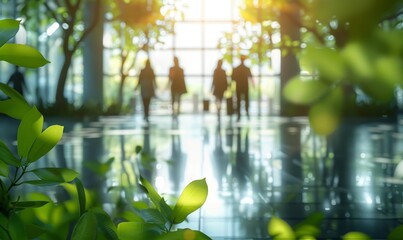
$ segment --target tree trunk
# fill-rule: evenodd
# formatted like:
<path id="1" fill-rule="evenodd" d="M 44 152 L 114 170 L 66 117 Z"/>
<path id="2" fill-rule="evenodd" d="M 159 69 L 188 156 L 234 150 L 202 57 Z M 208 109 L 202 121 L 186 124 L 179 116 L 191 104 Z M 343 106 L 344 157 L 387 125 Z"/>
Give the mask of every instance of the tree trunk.
<path id="1" fill-rule="evenodd" d="M 58 81 L 56 95 L 56 103 L 55 101 L 56 106 L 64 107 L 67 103 L 67 101 L 64 95 L 64 91 L 66 82 L 67 81 L 68 71 L 70 67 L 72 60 L 72 53 L 70 52 L 66 52 L 65 55 L 65 59 L 62 66 L 62 69 L 61 69 Z"/>
<path id="2" fill-rule="evenodd" d="M 123 104 L 123 91 L 126 78 L 126 76 L 121 76 L 121 81 L 119 82 L 118 99 L 118 103 L 117 101 L 118 107 L 119 109 L 117 110 L 121 111 Z"/>

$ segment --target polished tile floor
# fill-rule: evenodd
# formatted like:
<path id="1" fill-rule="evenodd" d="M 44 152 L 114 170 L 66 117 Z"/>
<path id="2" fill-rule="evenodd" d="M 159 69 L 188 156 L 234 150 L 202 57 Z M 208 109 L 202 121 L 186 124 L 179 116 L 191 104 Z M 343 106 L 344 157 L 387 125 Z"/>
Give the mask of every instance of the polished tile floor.
<path id="1" fill-rule="evenodd" d="M 334 137 L 328 139 L 314 135 L 308 125 L 306 118 L 289 118 L 252 116 L 249 120 L 245 118 L 238 122 L 225 115 L 218 122 L 215 114 L 182 114 L 176 121 L 168 115 L 153 115 L 147 124 L 140 115 L 120 117 L 104 117 L 94 121 L 79 121 L 48 118 L 48 124 L 60 124 L 65 126 L 65 133 L 60 144 L 40 164 L 70 167 L 80 172 L 85 185 L 103 193 L 106 210 L 113 199 L 105 190 L 120 184 L 134 182 L 139 173 L 147 177 L 163 196 L 178 196 L 183 188 L 190 182 L 197 179 L 206 178 L 210 190 L 207 200 L 201 210 L 189 215 L 189 221 L 179 226 L 200 230 L 214 239 L 268 239 L 267 224 L 273 214 L 280 217 L 293 226 L 310 214 L 318 211 L 325 214 L 320 239 L 337 239 L 349 231 L 361 231 L 376 239 L 385 239 L 391 230 L 403 222 L 403 122 L 392 122 L 344 123 Z M 102 162 L 111 157 L 115 159 L 105 181 L 101 180 L 85 167 L 88 162 Z M 10 144 L 16 144 L 11 126 L 16 123 L 1 119 L 0 137 Z M 135 154 L 135 146 L 142 146 L 144 164 L 138 164 L 140 156 Z M 123 180 L 122 172 L 127 176 Z"/>

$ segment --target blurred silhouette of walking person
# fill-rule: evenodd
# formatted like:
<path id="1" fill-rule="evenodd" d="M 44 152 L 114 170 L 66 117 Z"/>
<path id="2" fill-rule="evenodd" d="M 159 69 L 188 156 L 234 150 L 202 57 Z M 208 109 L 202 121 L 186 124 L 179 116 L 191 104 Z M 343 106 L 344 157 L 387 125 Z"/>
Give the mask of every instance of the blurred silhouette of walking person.
<path id="1" fill-rule="evenodd" d="M 7 83 L 9 85 L 12 87 L 23 96 L 24 96 L 24 90 L 28 89 L 27 88 L 25 81 L 25 78 L 23 74 L 19 69 L 19 66 L 15 66 L 15 70 L 13 74 L 10 77 Z"/>
<path id="2" fill-rule="evenodd" d="M 144 120 L 149 121 L 149 111 L 151 100 L 155 95 L 155 86 L 156 88 L 155 74 L 151 65 L 149 58 L 146 62 L 145 66 L 140 72 L 138 81 L 137 85 L 135 89 L 141 88 L 141 95 L 143 104 L 144 116 Z"/>
<path id="3" fill-rule="evenodd" d="M 172 115 L 175 119 L 180 113 L 181 97 L 181 95 L 187 92 L 187 90 L 184 75 L 184 70 L 180 67 L 179 62 L 179 60 L 175 55 L 174 60 L 174 66 L 172 66 L 169 70 L 169 83 L 171 91 L 171 97 Z"/>
<path id="4" fill-rule="evenodd" d="M 246 56 L 242 55 L 240 59 L 241 61 L 240 65 L 234 68 L 232 75 L 232 80 L 235 81 L 236 85 L 236 91 L 237 113 L 237 119 L 239 122 L 241 115 L 241 103 L 242 99 L 243 99 L 247 116 L 249 119 L 249 82 L 250 80 L 252 84 L 254 84 L 253 79 L 250 68 L 247 67 L 244 63 Z"/>
<path id="5" fill-rule="evenodd" d="M 228 87 L 227 76 L 225 71 L 222 67 L 223 63 L 221 59 L 217 61 L 217 65 L 214 71 L 213 76 L 212 86 L 211 89 L 214 96 L 215 96 L 217 112 L 218 119 L 220 119 L 221 109 L 221 104 L 224 96 L 224 92 L 226 91 Z"/>

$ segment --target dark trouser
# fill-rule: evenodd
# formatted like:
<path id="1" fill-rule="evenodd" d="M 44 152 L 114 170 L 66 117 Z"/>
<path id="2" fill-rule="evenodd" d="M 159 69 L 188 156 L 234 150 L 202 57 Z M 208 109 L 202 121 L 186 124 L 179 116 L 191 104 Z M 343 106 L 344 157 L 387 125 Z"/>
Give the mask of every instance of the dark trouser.
<path id="1" fill-rule="evenodd" d="M 173 116 L 178 115 L 179 115 L 180 111 L 181 94 L 179 93 L 175 93 L 171 92 L 171 98 L 172 110 L 172 114 Z M 177 106 L 175 108 L 175 104 L 176 102 Z"/>
<path id="2" fill-rule="evenodd" d="M 248 91 L 236 91 L 237 103 L 237 113 L 238 119 L 240 118 L 241 114 L 241 103 L 242 97 L 244 98 L 245 108 L 247 115 L 249 115 L 249 96 Z"/>
<path id="3" fill-rule="evenodd" d="M 151 98 L 149 97 L 143 97 L 143 101 L 144 117 L 147 118 L 148 118 L 149 114 L 149 108 L 151 100 Z"/>

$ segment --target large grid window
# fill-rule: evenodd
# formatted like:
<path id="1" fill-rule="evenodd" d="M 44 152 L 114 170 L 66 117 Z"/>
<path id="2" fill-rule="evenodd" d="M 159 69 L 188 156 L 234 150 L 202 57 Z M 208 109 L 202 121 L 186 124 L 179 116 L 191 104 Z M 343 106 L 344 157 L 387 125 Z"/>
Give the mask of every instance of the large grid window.
<path id="1" fill-rule="evenodd" d="M 164 37 L 163 44 L 157 44 L 154 50 L 150 51 L 149 55 L 156 73 L 158 86 L 157 93 L 159 98 L 152 103 L 161 105 L 170 100 L 168 87 L 168 69 L 173 63 L 173 56 L 178 56 L 181 65 L 185 70 L 188 93 L 183 96 L 183 112 L 193 112 L 201 107 L 202 99 L 213 99 L 211 88 L 212 74 L 217 62 L 223 55 L 222 50 L 217 48 L 219 40 L 224 34 L 236 29 L 240 20 L 239 11 L 241 0 L 205 0 L 201 1 L 187 0 L 171 0 L 172 4 L 184 4 L 184 19 L 176 22 L 175 27 L 175 34 Z M 37 47 L 51 63 L 39 69 L 33 70 L 26 70 L 30 92 L 28 99 L 34 103 L 53 104 L 60 67 L 63 59 L 60 51 L 61 43 L 60 31 L 56 30 L 50 34 L 48 34 L 52 26 L 42 26 L 38 29 L 30 29 L 26 35 L 27 44 Z M 251 104 L 251 114 L 277 114 L 279 110 L 280 82 L 279 77 L 280 69 L 279 65 L 280 59 L 280 50 L 273 50 L 271 54 L 272 60 L 271 64 L 253 65 L 248 59 L 246 64 L 251 67 L 254 76 L 255 86 L 251 88 L 250 96 Z M 105 107 L 112 104 L 117 98 L 119 79 L 118 72 L 120 59 L 113 53 L 117 50 L 110 47 L 112 29 L 108 22 L 105 22 L 104 29 L 104 98 Z M 75 54 L 66 84 L 65 95 L 70 103 L 81 106 L 83 97 L 83 63 L 81 54 Z M 134 87 L 137 82 L 137 75 L 147 57 L 146 53 L 140 53 L 134 68 L 125 83 L 124 94 L 124 103 L 128 103 L 138 96 L 134 91 Z M 13 17 L 15 13 L 15 5 L 12 0 L 6 4 L 2 3 L 1 17 Z M 5 82 L 13 70 L 8 63 L 0 63 L 0 82 Z M 235 53 L 231 63 L 225 62 L 223 66 L 227 73 L 229 81 L 232 70 L 239 62 Z M 235 50 L 236 39 L 232 39 Z M 158 105 L 153 107 L 158 110 Z"/>
<path id="2" fill-rule="evenodd" d="M 180 60 L 180 64 L 184 69 L 186 76 L 186 82 L 188 89 L 188 93 L 183 96 L 184 105 L 189 106 L 183 111 L 190 111 L 196 107 L 194 101 L 197 100 L 200 106 L 202 99 L 208 99 L 213 100 L 211 89 L 212 74 L 218 60 L 223 57 L 221 50 L 217 48 L 219 39 L 223 37 L 224 33 L 233 30 L 239 20 L 239 8 L 241 0 L 206 0 L 202 1 L 179 1 L 185 4 L 183 21 L 178 21 L 175 25 L 175 34 L 162 46 L 153 51 L 150 55 L 160 79 L 162 89 L 167 82 L 167 76 L 168 70 L 172 63 L 173 56 L 177 56 Z M 252 114 L 278 114 L 279 84 L 280 84 L 279 75 L 280 71 L 279 62 L 280 56 L 279 51 L 274 50 L 272 54 L 272 63 L 259 66 L 251 65 L 250 60 L 245 63 L 250 66 L 254 75 L 255 87 L 252 87 L 250 93 Z M 232 68 L 239 64 L 239 60 L 234 57 L 232 65 L 229 63 L 224 63 L 223 67 L 227 73 L 229 82 Z M 163 100 L 168 100 L 169 94 L 160 89 Z M 227 91 L 227 95 L 232 94 Z"/>

